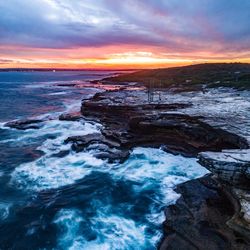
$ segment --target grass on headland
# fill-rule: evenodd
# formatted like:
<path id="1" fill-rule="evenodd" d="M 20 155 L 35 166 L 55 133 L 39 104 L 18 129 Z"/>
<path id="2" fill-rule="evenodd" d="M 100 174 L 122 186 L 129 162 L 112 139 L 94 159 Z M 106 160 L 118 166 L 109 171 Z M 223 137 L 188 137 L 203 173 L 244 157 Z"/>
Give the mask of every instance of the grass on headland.
<path id="1" fill-rule="evenodd" d="M 202 64 L 180 67 L 146 70 L 138 71 L 133 73 L 127 74 L 123 74 L 119 76 L 107 78 L 103 80 L 110 82 L 116 82 L 120 83 L 125 82 L 140 82 L 148 86 L 154 85 L 154 87 L 170 88 L 174 87 L 193 88 L 198 88 L 201 86 L 205 85 L 208 87 L 230 87 L 242 89 L 250 89 L 250 64 L 236 63 L 212 63 L 208 64 Z"/>

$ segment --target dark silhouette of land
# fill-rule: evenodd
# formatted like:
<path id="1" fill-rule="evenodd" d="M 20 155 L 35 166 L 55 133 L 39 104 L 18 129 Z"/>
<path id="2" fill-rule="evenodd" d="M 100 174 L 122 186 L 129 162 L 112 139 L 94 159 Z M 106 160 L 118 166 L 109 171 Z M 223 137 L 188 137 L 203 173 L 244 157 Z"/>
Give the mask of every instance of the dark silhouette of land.
<path id="1" fill-rule="evenodd" d="M 198 88 L 204 85 L 211 87 L 216 87 L 225 86 L 239 88 L 250 89 L 250 64 L 244 63 L 210 63 L 208 64 L 201 64 L 186 66 L 170 68 L 166 68 L 147 70 L 141 70 L 133 73 L 118 75 L 120 76 L 105 78 L 104 80 L 106 81 L 119 83 L 124 82 L 141 82 L 148 86 L 153 85 L 156 87 L 179 87 L 188 88 L 186 87 Z"/>

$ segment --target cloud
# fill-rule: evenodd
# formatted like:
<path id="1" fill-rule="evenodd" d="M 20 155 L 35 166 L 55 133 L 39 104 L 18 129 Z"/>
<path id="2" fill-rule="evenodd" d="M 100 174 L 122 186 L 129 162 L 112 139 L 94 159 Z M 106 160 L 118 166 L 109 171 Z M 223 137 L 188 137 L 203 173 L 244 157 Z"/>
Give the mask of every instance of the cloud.
<path id="1" fill-rule="evenodd" d="M 215 53 L 232 52 L 245 52 L 250 51 L 250 0 L 159 0 L 126 0 L 122 1 L 112 0 L 37 0 L 14 0 L 8 1 L 0 0 L 1 15 L 0 20 L 0 44 L 36 48 L 66 49 L 84 47 L 88 48 L 118 45 L 129 46 L 148 46 L 157 48 L 164 53 L 172 52 L 177 53 L 202 52 L 208 50 Z"/>

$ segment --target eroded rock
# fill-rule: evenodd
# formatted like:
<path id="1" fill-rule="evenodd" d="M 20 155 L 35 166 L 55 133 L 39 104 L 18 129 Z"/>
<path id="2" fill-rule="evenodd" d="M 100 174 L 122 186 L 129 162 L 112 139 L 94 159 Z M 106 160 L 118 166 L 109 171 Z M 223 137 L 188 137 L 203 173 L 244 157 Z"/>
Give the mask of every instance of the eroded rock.
<path id="1" fill-rule="evenodd" d="M 226 148 L 249 148 L 246 139 L 218 128 L 215 128 L 202 121 L 199 117 L 193 117 L 175 111 L 184 108 L 189 105 L 181 103 L 161 104 L 154 103 L 150 104 L 144 101 L 140 98 L 141 92 L 137 92 L 138 96 L 128 91 L 110 91 L 103 93 L 98 93 L 93 98 L 88 101 L 83 103 L 82 108 L 82 113 L 85 117 L 97 119 L 104 125 L 102 133 L 105 137 L 118 142 L 122 148 L 130 149 L 136 146 L 164 147 L 168 152 L 175 153 L 180 153 L 186 156 L 195 156 L 200 152 L 210 150 L 219 151 Z"/>
<path id="2" fill-rule="evenodd" d="M 206 250 L 212 249 L 215 250 L 219 249 L 228 250 L 245 250 L 249 249 L 250 239 L 245 235 L 237 233 L 231 228 L 227 226 L 227 222 L 234 214 L 236 209 L 231 199 L 236 199 L 221 186 L 220 182 L 210 176 L 206 176 L 196 180 L 189 181 L 180 185 L 176 188 L 176 192 L 180 193 L 181 197 L 177 200 L 176 204 L 167 207 L 165 211 L 166 219 L 164 223 L 164 238 L 159 248 L 161 250 L 175 249 L 182 250 L 189 250 L 193 249 Z"/>
<path id="3" fill-rule="evenodd" d="M 77 112 L 73 112 L 75 113 L 66 113 L 62 114 L 59 116 L 59 120 L 64 121 L 78 121 L 84 118 L 82 117 L 81 113 Z"/>
<path id="4" fill-rule="evenodd" d="M 92 133 L 94 134 L 90 134 L 82 136 L 74 136 L 70 137 L 65 140 L 65 143 L 72 143 L 72 148 L 73 150 L 78 152 L 86 150 L 94 150 L 94 156 L 100 159 L 103 159 L 108 161 L 109 162 L 114 162 L 118 161 L 121 162 L 125 161 L 129 155 L 129 151 L 130 150 L 122 149 L 120 144 L 115 141 L 109 139 L 99 133 Z"/>
<path id="5" fill-rule="evenodd" d="M 249 148 L 244 150 L 222 150 L 222 152 L 204 152 L 200 153 L 198 157 L 200 163 L 214 174 L 221 180 L 225 182 L 229 185 L 239 187 L 250 190 L 250 180 L 249 176 L 250 162 L 250 152 Z"/>
<path id="6" fill-rule="evenodd" d="M 176 249 L 180 250 L 199 249 L 230 249 L 248 249 L 249 244 L 248 229 L 240 223 L 248 221 L 248 199 L 237 197 L 230 188 L 221 183 L 231 182 L 234 186 L 236 184 L 240 187 L 248 188 L 250 171 L 246 165 L 248 161 L 248 152 L 249 145 L 247 139 L 219 128 L 211 126 L 204 121 L 204 117 L 192 116 L 181 113 L 181 109 L 188 107 L 189 103 L 173 103 L 169 104 L 149 103 L 145 100 L 145 93 L 133 91 L 133 93 L 126 91 L 109 91 L 104 93 L 98 93 L 91 99 L 83 103 L 81 111 L 84 117 L 97 120 L 103 124 L 102 133 L 94 143 L 105 145 L 105 149 L 101 155 L 106 157 L 110 157 L 109 153 L 110 145 L 102 141 L 109 140 L 118 144 L 114 148 L 127 151 L 136 146 L 160 147 L 169 152 L 176 154 L 182 154 L 186 156 L 195 156 L 204 151 L 212 151 L 219 152 L 223 150 L 224 157 L 220 152 L 213 160 L 212 154 L 218 153 L 203 153 L 198 156 L 202 164 L 219 177 L 215 179 L 210 176 L 188 182 L 178 186 L 177 191 L 182 195 L 176 204 L 166 208 L 166 220 L 164 224 L 164 230 L 165 234 L 160 249 Z M 223 163 L 217 163 L 225 160 L 226 156 L 234 153 L 234 157 Z M 87 143 L 88 148 L 94 145 Z"/>
<path id="7" fill-rule="evenodd" d="M 26 120 L 22 119 L 24 120 L 19 120 L 15 121 L 7 122 L 4 126 L 21 130 L 32 129 L 39 129 L 42 125 L 43 120 L 39 119 L 28 119 Z"/>
<path id="8" fill-rule="evenodd" d="M 243 235 L 250 240 L 250 191 L 248 190 L 244 190 L 236 188 L 232 188 L 232 193 L 234 197 L 237 201 L 239 206 L 238 210 L 236 210 L 232 218 L 228 221 L 227 220 L 227 225 L 235 231 L 242 235 Z"/>
<path id="9" fill-rule="evenodd" d="M 227 222 L 227 224 L 230 228 L 249 239 L 250 239 L 250 180 L 249 176 L 250 162 L 250 150 L 248 149 L 242 150 L 222 150 L 222 152 L 204 152 L 199 154 L 199 161 L 202 165 L 208 169 L 222 182 L 230 188 L 233 197 L 237 200 L 239 207 L 235 212 L 233 216 Z"/>

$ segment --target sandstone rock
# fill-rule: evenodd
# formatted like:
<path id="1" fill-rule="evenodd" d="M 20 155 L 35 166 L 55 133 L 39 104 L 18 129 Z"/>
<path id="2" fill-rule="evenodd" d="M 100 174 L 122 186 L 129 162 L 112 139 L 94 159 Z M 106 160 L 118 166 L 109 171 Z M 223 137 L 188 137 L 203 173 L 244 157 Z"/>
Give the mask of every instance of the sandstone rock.
<path id="1" fill-rule="evenodd" d="M 167 151 L 173 153 L 180 153 L 186 156 L 196 156 L 198 152 L 209 150 L 221 150 L 225 148 L 247 148 L 248 144 L 245 139 L 221 129 L 213 127 L 200 120 L 200 117 L 192 117 L 173 110 L 184 108 L 186 104 L 177 103 L 167 104 L 149 104 L 140 102 L 136 104 L 137 96 L 131 96 L 131 92 L 126 91 L 99 93 L 82 105 L 82 114 L 86 117 L 97 118 L 104 126 L 102 132 L 104 136 L 120 143 L 123 148 L 130 149 L 136 146 L 144 146 L 159 147 L 164 146 Z M 114 96 L 118 98 L 119 102 L 114 101 Z M 129 100 L 127 104 L 124 100 Z"/>
<path id="2" fill-rule="evenodd" d="M 71 142 L 72 144 L 72 149 L 78 152 L 82 151 L 85 148 L 92 143 L 96 143 L 101 142 L 102 138 L 102 135 L 98 133 L 92 133 L 94 134 L 90 134 L 82 136 L 74 136 L 68 137 L 65 141 L 65 143 L 67 143 Z"/>
<path id="3" fill-rule="evenodd" d="M 82 136 L 74 136 L 70 137 L 65 140 L 65 143 L 72 143 L 72 149 L 78 152 L 85 150 L 94 150 L 94 156 L 100 159 L 106 160 L 111 163 L 118 161 L 118 162 L 122 162 L 126 160 L 129 155 L 129 151 L 125 149 L 122 149 L 120 144 L 115 141 L 112 140 L 107 138 L 101 134 L 97 133 L 92 133 L 94 134 L 90 134 Z"/>
<path id="4" fill-rule="evenodd" d="M 228 219 L 227 225 L 235 231 L 246 237 L 250 238 L 250 180 L 249 176 L 250 162 L 250 152 L 249 148 L 244 150 L 222 150 L 222 152 L 204 152 L 199 154 L 199 161 L 202 165 L 208 169 L 220 180 L 226 184 L 231 187 L 231 191 L 234 197 L 239 204 L 239 208 L 235 213 L 229 221 Z"/>
<path id="5" fill-rule="evenodd" d="M 21 130 L 32 129 L 39 129 L 41 127 L 41 123 L 44 121 L 40 119 L 28 119 L 26 120 L 22 120 L 12 121 L 5 124 L 4 126 L 17 129 Z"/>
<path id="6" fill-rule="evenodd" d="M 107 151 L 103 151 L 95 153 L 94 156 L 100 159 L 107 160 L 109 163 L 120 162 L 120 163 L 125 161 L 129 156 L 129 151 L 123 150 L 109 150 Z"/>
<path id="7" fill-rule="evenodd" d="M 82 119 L 83 118 L 81 114 L 78 112 L 74 112 L 76 113 L 68 113 L 62 114 L 59 116 L 59 120 L 64 121 L 78 121 Z"/>
<path id="8" fill-rule="evenodd" d="M 201 153 L 199 157 L 202 164 L 214 173 L 219 174 L 219 179 L 248 189 L 249 181 L 249 167 L 246 167 L 249 161 L 248 141 L 242 137 L 219 128 L 212 127 L 204 121 L 203 117 L 196 117 L 187 115 L 180 112 L 181 109 L 190 104 L 176 103 L 167 104 L 147 103 L 145 99 L 145 93 L 134 91 L 109 91 L 102 93 L 98 93 L 91 99 L 83 103 L 81 111 L 85 118 L 98 120 L 103 124 L 102 135 L 89 143 L 85 140 L 76 142 L 78 148 L 90 147 L 94 148 L 96 144 L 105 145 L 100 147 L 95 156 L 112 160 L 112 150 L 116 151 L 114 159 L 122 152 L 128 153 L 131 148 L 138 146 L 160 147 L 168 152 L 190 156 L 195 156 L 202 151 L 220 151 L 224 149 L 223 153 Z M 245 199 L 235 198 L 231 191 L 226 191 L 221 182 L 210 177 L 205 177 L 198 180 L 191 181 L 178 186 L 177 191 L 182 195 L 176 204 L 166 208 L 166 221 L 164 225 L 165 236 L 159 249 L 176 249 L 181 250 L 198 249 L 205 250 L 212 249 L 239 250 L 248 249 L 249 241 L 247 228 L 239 224 L 248 220 L 248 204 Z M 226 159 L 234 153 L 234 158 Z M 144 99 L 140 96 L 144 94 Z M 241 149 L 240 155 L 238 149 Z M 227 226 L 231 223 L 231 227 Z"/>
<path id="9" fill-rule="evenodd" d="M 234 215 L 227 223 L 227 225 L 235 231 L 246 237 L 250 240 L 250 191 L 248 190 L 244 190 L 236 188 L 233 188 L 232 191 L 234 197 L 237 201 L 239 203 L 239 207 L 236 211 Z"/>
<path id="10" fill-rule="evenodd" d="M 204 152 L 200 153 L 198 157 L 200 163 L 214 174 L 221 180 L 225 182 L 230 185 L 236 186 L 237 187 L 246 188 L 250 190 L 250 180 L 249 176 L 250 162 L 250 152 L 249 148 L 244 150 L 222 150 L 222 152 Z"/>
<path id="11" fill-rule="evenodd" d="M 234 230 L 230 228 L 226 225 L 227 221 L 231 219 L 235 211 L 234 205 L 228 197 L 227 192 L 224 192 L 221 184 L 210 176 L 206 176 L 196 180 L 189 181 L 185 183 L 178 185 L 176 192 L 180 193 L 181 197 L 177 200 L 176 204 L 167 207 L 165 211 L 166 219 L 164 223 L 164 238 L 159 247 L 160 250 L 168 250 L 172 249 L 185 250 L 197 249 L 202 250 L 218 249 L 231 250 L 245 250 L 249 249 L 250 239 L 245 235 L 235 234 Z"/>

